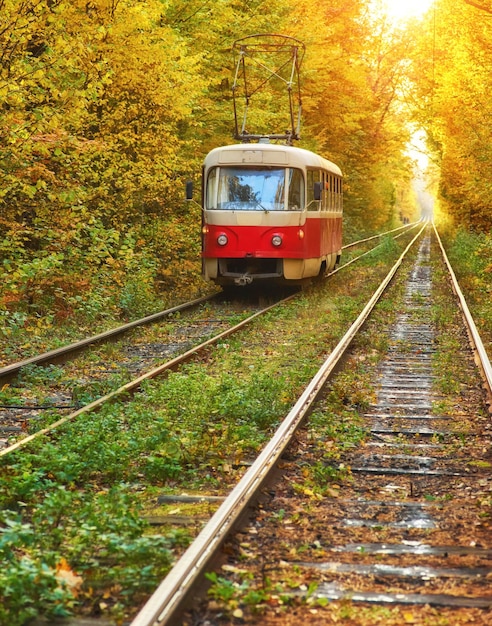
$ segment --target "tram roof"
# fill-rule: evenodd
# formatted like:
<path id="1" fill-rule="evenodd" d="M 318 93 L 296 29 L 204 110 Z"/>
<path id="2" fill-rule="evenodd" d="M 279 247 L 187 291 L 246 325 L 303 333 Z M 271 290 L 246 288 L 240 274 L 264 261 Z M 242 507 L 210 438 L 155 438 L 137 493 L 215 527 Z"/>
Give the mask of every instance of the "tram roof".
<path id="1" fill-rule="evenodd" d="M 218 165 L 259 165 L 287 167 L 303 166 L 314 168 L 322 168 L 342 177 L 342 172 L 337 165 L 315 153 L 302 148 L 292 146 L 266 143 L 252 143 L 250 144 L 236 144 L 218 147 L 209 152 L 205 159 L 205 167 L 207 168 Z"/>

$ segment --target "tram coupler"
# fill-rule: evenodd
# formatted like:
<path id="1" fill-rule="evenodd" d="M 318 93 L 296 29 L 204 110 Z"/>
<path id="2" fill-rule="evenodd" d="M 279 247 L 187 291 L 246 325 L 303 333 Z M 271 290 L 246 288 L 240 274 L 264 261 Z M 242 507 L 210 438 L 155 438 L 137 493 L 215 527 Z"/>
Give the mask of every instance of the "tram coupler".
<path id="1" fill-rule="evenodd" d="M 239 286 L 244 286 L 249 285 L 253 282 L 253 278 L 251 275 L 245 274 L 242 276 L 234 279 L 234 283 Z"/>

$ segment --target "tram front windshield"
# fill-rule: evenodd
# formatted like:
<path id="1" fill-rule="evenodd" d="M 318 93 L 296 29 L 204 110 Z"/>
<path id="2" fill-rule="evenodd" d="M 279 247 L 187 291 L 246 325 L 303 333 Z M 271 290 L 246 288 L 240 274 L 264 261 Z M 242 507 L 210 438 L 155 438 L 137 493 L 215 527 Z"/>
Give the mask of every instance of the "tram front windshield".
<path id="1" fill-rule="evenodd" d="M 208 175 L 206 191 L 206 208 L 210 210 L 262 210 L 266 211 L 301 210 L 304 204 L 304 188 L 302 171 L 294 168 L 259 167 L 216 167 L 211 169 Z"/>

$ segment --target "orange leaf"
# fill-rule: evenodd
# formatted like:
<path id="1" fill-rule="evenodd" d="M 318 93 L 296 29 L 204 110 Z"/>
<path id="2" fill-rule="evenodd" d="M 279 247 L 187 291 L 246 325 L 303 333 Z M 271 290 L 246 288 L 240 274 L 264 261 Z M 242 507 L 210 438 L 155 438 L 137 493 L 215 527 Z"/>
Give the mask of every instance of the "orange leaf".
<path id="1" fill-rule="evenodd" d="M 64 586 L 70 590 L 72 594 L 76 597 L 78 594 L 83 583 L 83 578 L 75 573 L 71 568 L 66 559 L 62 557 L 57 565 L 57 570 L 56 577 L 60 585 Z"/>

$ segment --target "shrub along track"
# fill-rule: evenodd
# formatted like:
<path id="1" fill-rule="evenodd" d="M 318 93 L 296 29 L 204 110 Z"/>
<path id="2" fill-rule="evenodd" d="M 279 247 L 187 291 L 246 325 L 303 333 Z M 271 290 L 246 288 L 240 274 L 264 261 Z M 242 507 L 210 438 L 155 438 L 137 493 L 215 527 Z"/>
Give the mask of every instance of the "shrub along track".
<path id="1" fill-rule="evenodd" d="M 255 517 L 226 543 L 218 567 L 207 576 L 212 583 L 207 596 L 180 620 L 163 605 L 157 610 L 158 591 L 132 624 L 140 626 L 155 624 L 278 624 L 285 625 L 341 623 L 360 624 L 490 624 L 492 596 L 489 583 L 492 572 L 492 548 L 490 541 L 492 431 L 483 392 L 466 334 L 435 249 L 430 259 L 430 237 L 425 239 L 409 276 L 397 316 L 384 341 L 377 323 L 373 321 L 356 342 L 347 364 L 315 407 L 307 426 L 297 432 L 296 440 L 278 464 L 283 476 L 264 490 Z M 162 596 L 170 595 L 180 570 L 191 572 L 191 556 L 186 555 L 160 587 Z"/>

